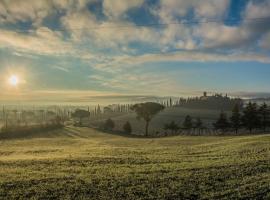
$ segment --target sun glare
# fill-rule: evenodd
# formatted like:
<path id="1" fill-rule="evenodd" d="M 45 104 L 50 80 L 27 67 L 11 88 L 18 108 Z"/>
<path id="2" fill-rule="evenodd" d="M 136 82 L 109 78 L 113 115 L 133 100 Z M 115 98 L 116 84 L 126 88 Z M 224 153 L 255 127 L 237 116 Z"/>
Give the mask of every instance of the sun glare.
<path id="1" fill-rule="evenodd" d="M 8 80 L 9 84 L 13 86 L 14 86 L 18 85 L 19 81 L 18 76 L 14 75 L 11 75 Z"/>

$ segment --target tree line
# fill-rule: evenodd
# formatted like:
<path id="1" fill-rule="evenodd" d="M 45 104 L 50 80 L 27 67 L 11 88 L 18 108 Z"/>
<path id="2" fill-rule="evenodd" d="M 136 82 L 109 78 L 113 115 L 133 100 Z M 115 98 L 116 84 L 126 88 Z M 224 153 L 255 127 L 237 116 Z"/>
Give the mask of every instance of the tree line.
<path id="1" fill-rule="evenodd" d="M 53 124 L 64 123 L 69 117 L 69 113 L 70 112 L 65 109 L 46 110 L 46 109 L 29 110 L 17 109 L 6 109 L 3 105 L 2 111 L 0 115 L 0 120 L 3 124 L 3 128 L 27 126 L 32 125 L 36 125 L 41 124 L 39 125 Z"/>
<path id="2" fill-rule="evenodd" d="M 251 133 L 255 129 L 264 131 L 265 132 L 270 126 L 270 110 L 269 106 L 265 103 L 259 106 L 259 105 L 255 103 L 250 102 L 242 109 L 240 109 L 239 105 L 236 104 L 233 109 L 232 112 L 231 116 L 228 118 L 226 114 L 223 112 L 220 113 L 219 117 L 215 123 L 213 125 L 215 129 L 220 130 L 224 132 L 232 130 L 236 132 L 237 134 L 239 130 L 243 128 L 247 130 Z"/>
<path id="3" fill-rule="evenodd" d="M 181 130 L 187 131 L 189 134 L 191 130 L 196 130 L 200 133 L 205 130 L 221 131 L 222 132 L 234 131 L 236 134 L 240 129 L 244 129 L 250 132 L 256 129 L 265 131 L 269 128 L 270 124 L 270 110 L 267 104 L 265 103 L 259 106 L 259 105 L 255 103 L 250 102 L 244 106 L 241 104 L 235 104 L 233 108 L 229 117 L 228 117 L 226 113 L 222 111 L 217 119 L 210 127 L 205 125 L 202 120 L 198 117 L 193 118 L 189 115 L 186 116 L 182 124 L 178 124 L 174 121 L 169 122 L 164 124 L 163 129 L 165 132 L 170 131 L 172 135 L 177 133 Z M 152 102 L 147 102 L 145 103 L 140 103 L 129 106 L 130 111 L 135 112 L 138 120 L 143 119 L 145 122 L 145 127 L 144 135 L 147 136 L 149 135 L 149 126 L 153 118 L 160 112 L 165 109 L 165 106 L 161 104 Z M 89 117 L 90 113 L 87 111 L 78 109 L 71 116 L 80 118 L 80 125 L 83 118 Z M 102 128 L 106 130 L 113 130 L 115 126 L 115 122 L 110 118 L 105 121 Z M 122 128 L 124 132 L 131 133 L 132 129 L 131 124 L 127 121 Z"/>
<path id="4" fill-rule="evenodd" d="M 239 98 L 233 98 L 229 97 L 226 93 L 225 95 L 217 93 L 213 95 L 209 96 L 204 91 L 203 96 L 197 97 L 189 97 L 185 98 L 181 97 L 179 99 L 173 100 L 170 98 L 164 101 L 160 101 L 156 102 L 166 107 L 180 107 L 196 109 L 217 109 L 230 110 L 235 106 L 233 105 L 237 104 L 241 107 L 244 105 L 243 100 Z"/>
<path id="5" fill-rule="evenodd" d="M 222 133 L 230 131 L 233 131 L 237 134 L 240 129 L 248 130 L 250 133 L 254 130 L 261 130 L 265 132 L 270 126 L 270 109 L 266 103 L 259 105 L 255 103 L 250 102 L 244 107 L 240 104 L 235 104 L 231 112 L 231 114 L 228 118 L 226 113 L 222 111 L 219 116 L 217 120 L 212 124 L 212 128 L 217 131 L 221 131 Z M 190 115 L 187 115 L 184 120 L 180 125 L 173 121 L 164 124 L 163 129 L 172 133 L 170 134 L 176 134 L 180 130 L 184 130 L 188 132 L 188 133 L 192 130 L 197 130 L 199 134 L 204 130 L 209 129 L 207 126 L 205 126 L 201 118 L 197 117 L 193 119 Z M 147 102 L 147 103 L 134 104 L 131 108 L 137 115 L 137 120 L 142 118 L 145 122 L 145 136 L 148 136 L 149 125 L 153 117 L 166 107 L 157 103 Z M 131 133 L 132 130 L 130 122 L 126 122 L 123 127 L 123 131 L 126 132 Z M 110 119 L 105 123 L 106 127 L 114 128 L 108 125 L 109 124 L 115 123 Z"/>

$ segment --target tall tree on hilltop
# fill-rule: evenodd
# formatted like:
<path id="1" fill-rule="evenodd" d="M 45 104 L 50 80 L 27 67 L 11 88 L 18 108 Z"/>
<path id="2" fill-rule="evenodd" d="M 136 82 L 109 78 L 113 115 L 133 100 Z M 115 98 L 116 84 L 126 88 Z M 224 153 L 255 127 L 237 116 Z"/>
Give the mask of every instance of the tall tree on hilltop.
<path id="1" fill-rule="evenodd" d="M 137 115 L 137 119 L 143 118 L 144 119 L 146 123 L 145 128 L 145 136 L 148 136 L 148 132 L 149 124 L 153 117 L 165 108 L 163 105 L 157 103 L 151 102 L 145 102 L 147 103 L 142 103 L 136 104 L 131 107 L 131 110 L 135 111 Z"/>
<path id="2" fill-rule="evenodd" d="M 258 127 L 259 127 L 259 118 L 258 114 L 257 105 L 258 104 L 254 103 L 249 102 L 246 107 L 245 107 L 243 111 L 242 122 L 244 126 L 248 129 L 251 134 L 252 130 Z"/>
<path id="3" fill-rule="evenodd" d="M 240 105 L 236 104 L 233 109 L 232 112 L 232 116 L 230 118 L 232 128 L 234 129 L 236 134 L 237 134 L 239 129 L 241 125 L 241 115 L 240 111 L 239 106 Z"/>

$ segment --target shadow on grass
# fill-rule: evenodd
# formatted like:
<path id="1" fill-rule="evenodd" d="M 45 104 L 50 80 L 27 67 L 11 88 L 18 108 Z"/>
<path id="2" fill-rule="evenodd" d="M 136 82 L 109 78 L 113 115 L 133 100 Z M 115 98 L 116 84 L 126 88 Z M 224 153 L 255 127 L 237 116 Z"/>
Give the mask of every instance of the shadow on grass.
<path id="1" fill-rule="evenodd" d="M 60 124 L 52 124 L 50 125 L 43 125 L 25 126 L 13 127 L 3 128 L 0 133 L 0 139 L 15 139 L 28 138 L 50 136 L 51 134 L 50 132 L 52 131 L 59 130 L 64 128 L 64 125 Z"/>
<path id="2" fill-rule="evenodd" d="M 149 139 L 158 138 L 164 138 L 182 136 L 195 136 L 193 137 L 207 136 L 211 137 L 215 136 L 219 137 L 224 137 L 229 136 L 227 137 L 236 136 L 249 136 L 256 135 L 269 134 L 269 132 L 258 131 L 250 133 L 246 131 L 239 132 L 236 134 L 235 132 L 229 131 L 231 132 L 226 132 L 210 131 L 202 133 L 193 133 L 189 131 L 185 131 L 185 129 L 184 129 L 177 133 L 172 134 L 156 135 L 147 135 L 149 136 L 133 134 L 129 133 L 125 133 L 124 131 L 116 130 L 110 130 L 98 127 L 90 126 L 88 126 L 88 128 L 92 128 L 101 132 L 113 135 L 121 136 L 129 138 L 151 138 Z"/>
<path id="3" fill-rule="evenodd" d="M 91 126 L 87 127 L 90 128 L 91 128 L 104 133 L 114 135 L 130 138 L 141 138 L 143 139 L 148 138 L 152 139 L 153 138 L 157 138 L 170 137 L 174 137 L 179 135 L 180 134 L 176 135 L 163 136 L 159 135 L 147 135 L 149 136 L 133 134 L 124 132 L 125 131 L 115 130 L 110 130 L 102 128 Z"/>

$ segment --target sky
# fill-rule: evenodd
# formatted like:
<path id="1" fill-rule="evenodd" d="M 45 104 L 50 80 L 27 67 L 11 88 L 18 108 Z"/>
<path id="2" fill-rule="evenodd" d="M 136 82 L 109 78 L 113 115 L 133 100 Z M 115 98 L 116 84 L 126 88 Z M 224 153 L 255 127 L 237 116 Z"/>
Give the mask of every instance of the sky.
<path id="1" fill-rule="evenodd" d="M 188 96 L 201 95 L 203 91 L 228 93 L 230 95 L 240 97 L 270 97 L 270 0 L 142 0 L 23 0 L 0 0 L 0 102 L 65 101 L 75 102 L 80 101 L 86 102 L 97 97 L 123 97 L 138 98 L 148 96 Z M 8 81 L 11 75 L 15 75 L 19 78 L 17 86 L 11 85 Z"/>

